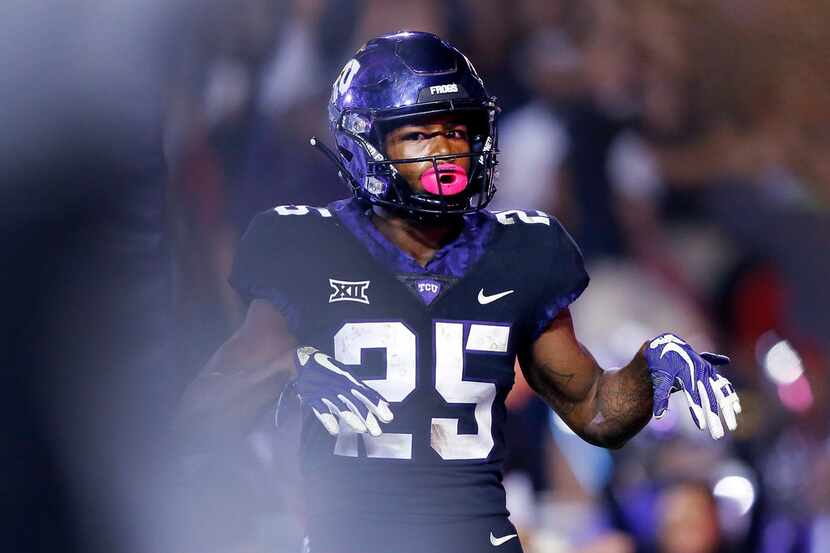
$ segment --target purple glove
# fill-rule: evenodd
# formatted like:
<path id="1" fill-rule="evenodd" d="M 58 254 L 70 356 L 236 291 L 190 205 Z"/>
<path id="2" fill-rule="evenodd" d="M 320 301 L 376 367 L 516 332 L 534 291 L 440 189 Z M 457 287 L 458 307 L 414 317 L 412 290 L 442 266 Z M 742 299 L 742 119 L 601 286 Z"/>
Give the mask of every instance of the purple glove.
<path id="1" fill-rule="evenodd" d="M 277 409 L 277 423 L 283 402 L 282 398 L 288 392 L 296 394 L 303 406 L 309 407 L 327 431 L 334 436 L 338 435 L 343 423 L 352 431 L 377 436 L 383 434 L 377 420 L 386 423 L 393 421 L 393 415 L 388 404 L 381 395 L 352 376 L 346 367 L 331 357 L 312 347 L 299 347 L 296 352 L 297 376 L 289 382 L 283 391 Z"/>
<path id="2" fill-rule="evenodd" d="M 725 356 L 707 352 L 697 353 L 687 343 L 670 333 L 664 333 L 653 339 L 645 349 L 644 355 L 648 365 L 653 385 L 654 416 L 659 419 L 666 414 L 670 394 L 683 389 L 693 420 L 699 429 L 703 430 L 708 426 L 710 433 L 714 439 L 720 439 L 725 434 L 719 415 L 721 414 L 729 430 L 734 431 L 737 426 L 736 415 L 741 412 L 740 402 L 732 384 L 725 378 L 719 375 L 714 366 L 729 364 L 730 359 Z"/>

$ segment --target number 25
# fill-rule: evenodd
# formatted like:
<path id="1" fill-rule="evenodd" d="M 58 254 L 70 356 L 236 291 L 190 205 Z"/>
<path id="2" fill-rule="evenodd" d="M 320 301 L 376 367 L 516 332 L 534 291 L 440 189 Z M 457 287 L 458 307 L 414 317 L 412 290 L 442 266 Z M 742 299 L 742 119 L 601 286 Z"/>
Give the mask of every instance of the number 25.
<path id="1" fill-rule="evenodd" d="M 463 381 L 464 352 L 507 353 L 510 325 L 484 324 L 437 320 L 434 324 L 435 348 L 435 388 L 447 403 L 475 403 L 474 415 L 478 429 L 477 434 L 458 434 L 458 418 L 430 418 L 430 446 L 445 460 L 484 459 L 488 457 L 494 445 L 492 433 L 492 406 L 497 391 L 494 382 Z M 401 322 L 346 323 L 334 336 L 335 358 L 342 363 L 355 365 L 360 364 L 362 349 L 385 349 L 387 370 L 386 378 L 363 381 L 391 402 L 403 402 L 416 389 L 417 343 L 415 334 Z M 412 434 L 400 433 L 385 433 L 377 437 L 361 434 L 369 458 L 412 459 Z M 358 457 L 357 434 L 340 434 L 335 445 L 335 455 Z M 470 325 L 466 346 L 463 342 L 465 325 Z"/>

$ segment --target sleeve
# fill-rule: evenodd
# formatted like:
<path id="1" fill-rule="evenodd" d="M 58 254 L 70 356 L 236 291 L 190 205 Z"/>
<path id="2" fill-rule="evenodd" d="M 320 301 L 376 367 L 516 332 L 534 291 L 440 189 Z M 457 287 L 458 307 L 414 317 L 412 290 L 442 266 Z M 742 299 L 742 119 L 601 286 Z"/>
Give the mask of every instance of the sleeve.
<path id="1" fill-rule="evenodd" d="M 590 278 L 585 268 L 583 256 L 578 246 L 570 235 L 555 218 L 551 218 L 550 240 L 546 242 L 546 251 L 543 257 L 549 258 L 549 266 L 543 286 L 539 303 L 536 309 L 535 326 L 531 336 L 532 340 L 537 339 L 562 309 L 566 308 L 577 299 L 588 286 Z"/>

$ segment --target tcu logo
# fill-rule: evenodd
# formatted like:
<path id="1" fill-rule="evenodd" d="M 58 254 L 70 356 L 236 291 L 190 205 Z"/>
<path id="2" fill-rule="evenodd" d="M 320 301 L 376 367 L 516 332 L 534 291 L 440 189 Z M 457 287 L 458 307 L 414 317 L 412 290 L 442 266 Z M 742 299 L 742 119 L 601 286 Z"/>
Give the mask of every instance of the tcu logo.
<path id="1" fill-rule="evenodd" d="M 434 282 L 417 282 L 418 293 L 431 293 L 436 294 L 439 292 L 440 288 L 438 284 Z"/>
<path id="2" fill-rule="evenodd" d="M 432 86 L 431 85 L 430 90 L 431 95 L 441 94 L 456 93 L 458 92 L 458 86 L 454 83 L 449 84 Z"/>
<path id="3" fill-rule="evenodd" d="M 329 298 L 329 303 L 345 301 L 349 301 L 366 304 L 370 303 L 365 291 L 368 287 L 371 281 L 344 281 L 333 279 L 328 279 L 333 291 Z"/>
<path id="4" fill-rule="evenodd" d="M 429 305 L 437 298 L 441 290 L 441 283 L 432 279 L 421 279 L 416 282 L 416 290 L 419 296 L 425 304 Z"/>

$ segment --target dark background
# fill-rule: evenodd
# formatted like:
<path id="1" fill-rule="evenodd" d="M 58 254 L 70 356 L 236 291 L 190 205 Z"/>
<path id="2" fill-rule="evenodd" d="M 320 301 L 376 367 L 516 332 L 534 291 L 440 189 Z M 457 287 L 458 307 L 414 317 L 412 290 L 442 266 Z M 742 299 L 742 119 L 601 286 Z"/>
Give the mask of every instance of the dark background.
<path id="1" fill-rule="evenodd" d="M 541 208 L 559 217 L 581 243 L 594 281 L 573 310 L 580 337 L 606 367 L 623 365 L 643 339 L 672 328 L 699 348 L 721 350 L 734 358 L 728 374 L 740 391 L 744 407 L 739 433 L 716 445 L 689 427 L 682 402 L 673 404 L 672 414 L 614 455 L 580 444 L 520 382 L 510 398 L 513 450 L 507 484 L 513 516 L 528 551 L 823 551 L 830 547 L 830 445 L 828 441 L 829 259 L 830 14 L 822 2 L 636 0 L 479 1 L 213 0 L 196 3 L 61 0 L 41 4 L 12 0 L 0 13 L 0 232 L 3 254 L 3 441 L 0 445 L 0 545 L 4 551 L 297 551 L 301 518 L 292 433 L 276 434 L 267 422 L 220 457 L 180 458 L 166 428 L 181 389 L 240 322 L 245 309 L 225 281 L 238 237 L 254 213 L 276 204 L 322 204 L 347 194 L 328 162 L 307 145 L 310 134 L 328 138 L 324 111 L 331 81 L 355 49 L 373 35 L 405 28 L 438 32 L 466 51 L 502 106 L 499 208 Z"/>

